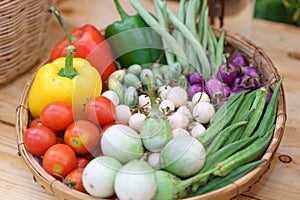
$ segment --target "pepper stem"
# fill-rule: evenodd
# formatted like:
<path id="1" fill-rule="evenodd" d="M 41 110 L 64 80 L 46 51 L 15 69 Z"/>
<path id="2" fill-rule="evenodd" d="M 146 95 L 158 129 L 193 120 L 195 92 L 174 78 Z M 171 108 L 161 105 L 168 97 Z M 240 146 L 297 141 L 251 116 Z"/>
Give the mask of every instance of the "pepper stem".
<path id="1" fill-rule="evenodd" d="M 122 20 L 123 20 L 128 17 L 128 15 L 121 6 L 118 0 L 114 0 L 114 2 L 119 14 L 120 15 Z"/>
<path id="2" fill-rule="evenodd" d="M 73 37 L 66 25 L 60 13 L 55 7 L 51 6 L 48 10 L 50 12 L 54 13 L 61 26 L 63 29 L 69 40 L 69 45 L 76 41 L 78 39 L 74 37 Z"/>
<path id="3" fill-rule="evenodd" d="M 64 77 L 70 78 L 71 79 L 79 74 L 75 68 L 73 66 L 73 58 L 76 53 L 77 50 L 75 46 L 68 46 L 66 56 L 65 63 L 65 67 L 61 69 L 58 75 Z"/>

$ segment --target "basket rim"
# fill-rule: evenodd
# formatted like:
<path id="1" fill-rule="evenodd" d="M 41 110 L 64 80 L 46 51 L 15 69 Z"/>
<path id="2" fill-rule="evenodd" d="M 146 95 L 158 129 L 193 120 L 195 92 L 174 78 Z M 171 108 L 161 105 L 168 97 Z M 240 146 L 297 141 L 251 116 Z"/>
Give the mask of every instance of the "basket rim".
<path id="1" fill-rule="evenodd" d="M 286 104 L 284 88 L 282 83 L 279 93 L 279 98 L 276 121 L 276 125 L 272 140 L 262 158 L 267 160 L 241 178 L 234 182 L 217 190 L 198 196 L 187 198 L 187 200 L 206 199 L 219 199 L 215 197 L 220 197 L 220 199 L 224 199 L 224 191 L 229 194 L 229 198 L 235 198 L 247 191 L 250 190 L 251 186 L 258 182 L 270 167 L 273 158 L 278 148 L 284 133 L 287 118 L 286 109 Z M 74 199 L 85 199 L 92 200 L 99 199 L 73 189 L 69 188 L 61 182 L 50 175 L 33 159 L 33 157 L 26 149 L 23 140 L 24 129 L 22 129 L 22 120 L 24 117 L 28 119 L 27 97 L 33 80 L 38 69 L 45 63 L 49 61 L 49 58 L 39 64 L 35 71 L 27 82 L 23 90 L 19 105 L 16 111 L 16 124 L 17 142 L 19 151 L 26 164 L 32 172 L 34 177 L 37 176 L 41 176 L 44 180 L 37 180 L 40 184 L 44 185 L 43 181 L 49 184 L 49 187 L 45 187 L 51 194 L 60 195 L 59 197 Z M 266 53 L 259 47 L 247 38 L 235 33 L 232 33 L 223 29 L 218 29 L 214 28 L 215 34 L 220 34 L 223 30 L 225 31 L 225 39 L 230 38 L 234 40 L 240 40 L 255 49 L 255 53 L 257 53 L 265 59 L 270 66 L 275 80 L 278 82 L 281 77 L 280 76 L 277 69 Z M 29 163 L 34 160 L 35 164 Z M 252 182 L 252 184 L 248 183 Z"/>

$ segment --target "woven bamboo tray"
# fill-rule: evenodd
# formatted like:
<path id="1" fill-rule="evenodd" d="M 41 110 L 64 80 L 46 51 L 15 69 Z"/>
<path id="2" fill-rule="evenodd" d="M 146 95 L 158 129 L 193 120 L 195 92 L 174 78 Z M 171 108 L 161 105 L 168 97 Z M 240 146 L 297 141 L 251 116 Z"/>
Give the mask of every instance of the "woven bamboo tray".
<path id="1" fill-rule="evenodd" d="M 69 188 L 61 182 L 48 174 L 44 170 L 35 160 L 33 156 L 26 150 L 23 141 L 23 135 L 30 119 L 30 116 L 27 109 L 29 92 L 35 73 L 27 83 L 21 96 L 20 105 L 17 109 L 16 118 L 16 127 L 18 148 L 20 153 L 28 167 L 32 172 L 35 180 L 44 188 L 51 193 L 66 200 L 93 200 L 97 199 L 88 195 Z M 257 167 L 246 175 L 235 182 L 220 189 L 197 197 L 190 198 L 190 200 L 207 199 L 221 200 L 238 198 L 239 195 L 250 190 L 253 185 L 258 182 L 270 167 L 273 158 L 283 136 L 286 120 L 286 106 L 283 86 L 281 86 L 279 94 L 278 108 L 277 115 L 275 132 L 271 142 L 268 148 L 262 157 L 267 160 L 267 161 Z M 226 42 L 228 43 L 236 49 L 251 58 L 253 62 L 258 64 L 262 79 L 268 82 L 276 83 L 279 81 L 280 77 L 277 70 L 272 62 L 263 50 L 247 39 L 239 35 L 228 32 L 226 32 L 225 37 Z M 215 29 L 215 34 L 219 37 L 220 31 Z M 272 88 L 273 90 L 276 84 L 272 84 Z"/>
<path id="2" fill-rule="evenodd" d="M 51 16 L 47 11 L 49 7 L 55 4 L 56 0 L 1 0 L 0 3 L 0 55 L 0 84 L 6 83 L 15 78 L 20 74 L 28 70 L 36 65 L 40 55 L 40 51 L 47 45 L 46 38 L 48 28 L 50 24 Z"/>

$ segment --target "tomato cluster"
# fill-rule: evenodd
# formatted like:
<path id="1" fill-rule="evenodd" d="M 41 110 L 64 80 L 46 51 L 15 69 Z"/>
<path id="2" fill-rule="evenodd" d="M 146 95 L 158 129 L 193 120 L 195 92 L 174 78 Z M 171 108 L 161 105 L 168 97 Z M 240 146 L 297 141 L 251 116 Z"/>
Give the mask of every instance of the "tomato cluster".
<path id="1" fill-rule="evenodd" d="M 42 160 L 41 164 L 46 172 L 58 179 L 62 180 L 68 186 L 80 191 L 85 192 L 82 183 L 82 176 L 83 170 L 90 160 L 97 156 L 101 155 L 100 143 L 102 128 L 115 122 L 115 108 L 111 101 L 107 97 L 99 96 L 91 100 L 87 105 L 85 109 L 86 119 L 74 119 L 73 107 L 69 104 L 64 102 L 52 102 L 44 107 L 39 117 L 32 120 L 29 126 L 24 133 L 24 144 L 27 150 L 38 159 Z"/>

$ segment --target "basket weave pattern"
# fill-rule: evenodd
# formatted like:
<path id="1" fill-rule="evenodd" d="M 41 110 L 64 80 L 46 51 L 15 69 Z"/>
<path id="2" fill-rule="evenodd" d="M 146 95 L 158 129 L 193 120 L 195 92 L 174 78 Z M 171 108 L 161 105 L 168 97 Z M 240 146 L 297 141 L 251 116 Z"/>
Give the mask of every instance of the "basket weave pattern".
<path id="1" fill-rule="evenodd" d="M 56 0 L 1 0 L 0 3 L 0 84 L 6 83 L 13 79 L 18 75 L 32 68 L 37 62 L 39 58 L 40 52 L 46 45 L 46 40 L 45 38 L 51 17 L 47 10 L 50 6 L 55 4 Z"/>
<path id="2" fill-rule="evenodd" d="M 66 200 L 94 200 L 99 199 L 69 188 L 60 181 L 51 176 L 37 163 L 32 155 L 25 148 L 23 139 L 25 131 L 30 120 L 30 115 L 27 108 L 29 92 L 35 75 L 33 73 L 31 78 L 26 84 L 20 101 L 20 105 L 17 109 L 16 118 L 16 127 L 18 148 L 20 153 L 28 167 L 32 172 L 35 180 L 44 188 L 52 194 Z M 276 126 L 272 140 L 268 148 L 262 156 L 262 158 L 267 160 L 262 164 L 235 182 L 217 190 L 197 197 L 189 198 L 189 200 L 226 200 L 238 198 L 240 194 L 249 191 L 254 184 L 258 182 L 263 175 L 268 171 L 274 156 L 283 136 L 287 117 L 286 112 L 285 94 L 282 85 L 279 92 L 277 115 L 276 122 Z M 255 64 L 256 62 L 263 80 L 269 83 L 278 83 L 280 76 L 276 68 L 265 52 L 250 41 L 243 37 L 237 34 L 226 32 L 225 37 L 226 43 L 228 43 L 252 59 Z M 220 36 L 220 30 L 215 30 L 215 35 Z M 277 84 L 272 84 L 270 88 L 274 89 Z"/>

